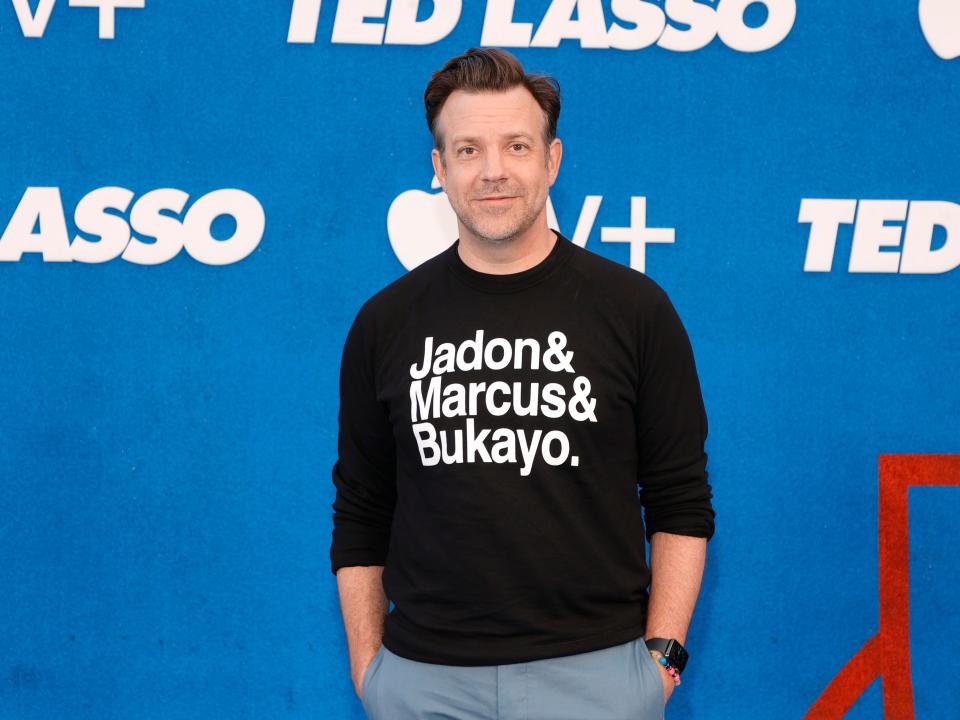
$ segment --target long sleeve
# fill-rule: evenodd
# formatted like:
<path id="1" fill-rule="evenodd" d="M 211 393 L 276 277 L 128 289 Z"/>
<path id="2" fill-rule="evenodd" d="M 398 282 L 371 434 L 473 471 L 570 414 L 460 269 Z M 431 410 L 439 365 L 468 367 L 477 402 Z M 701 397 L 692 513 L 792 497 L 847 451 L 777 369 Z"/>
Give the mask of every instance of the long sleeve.
<path id="1" fill-rule="evenodd" d="M 637 422 L 638 431 L 640 500 L 643 506 L 648 540 L 657 531 L 708 538 L 713 536 L 715 514 L 711 504 L 712 490 L 707 480 L 705 444 L 707 433 L 707 420 L 690 342 L 680 319 L 666 294 L 661 290 L 653 305 L 641 320 L 641 371 L 638 385 Z"/>
<path id="2" fill-rule="evenodd" d="M 366 316 L 362 308 L 347 334 L 341 359 L 338 457 L 332 472 L 336 495 L 333 505 L 333 530 L 330 554 L 332 571 L 334 575 L 340 567 L 384 565 L 389 544 L 391 524 L 396 500 L 396 453 L 395 444 L 385 405 L 378 400 L 375 385 L 373 334 L 366 323 Z"/>

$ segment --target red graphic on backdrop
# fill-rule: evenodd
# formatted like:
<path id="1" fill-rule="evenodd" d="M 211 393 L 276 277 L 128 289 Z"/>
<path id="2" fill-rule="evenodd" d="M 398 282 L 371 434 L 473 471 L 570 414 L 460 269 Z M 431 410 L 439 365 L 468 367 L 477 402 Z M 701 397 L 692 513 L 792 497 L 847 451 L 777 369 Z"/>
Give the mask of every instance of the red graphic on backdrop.
<path id="1" fill-rule="evenodd" d="M 910 660 L 909 615 L 909 555 L 908 490 L 915 486 L 960 486 L 960 455 L 879 455 L 879 512 L 878 527 L 879 549 L 879 630 L 842 668 L 805 715 L 805 720 L 836 720 L 843 716 L 877 677 L 881 677 L 885 720 L 915 720 Z"/>

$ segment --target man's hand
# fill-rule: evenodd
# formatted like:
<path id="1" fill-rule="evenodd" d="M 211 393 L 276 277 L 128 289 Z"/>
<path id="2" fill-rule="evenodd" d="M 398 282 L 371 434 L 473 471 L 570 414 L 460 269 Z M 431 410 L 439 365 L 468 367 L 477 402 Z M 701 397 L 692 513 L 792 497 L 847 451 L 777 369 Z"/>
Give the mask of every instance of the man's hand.
<path id="1" fill-rule="evenodd" d="M 666 704 L 671 696 L 675 688 L 675 682 L 665 668 L 658 661 L 657 666 L 660 673 L 663 684 L 664 704 Z"/>

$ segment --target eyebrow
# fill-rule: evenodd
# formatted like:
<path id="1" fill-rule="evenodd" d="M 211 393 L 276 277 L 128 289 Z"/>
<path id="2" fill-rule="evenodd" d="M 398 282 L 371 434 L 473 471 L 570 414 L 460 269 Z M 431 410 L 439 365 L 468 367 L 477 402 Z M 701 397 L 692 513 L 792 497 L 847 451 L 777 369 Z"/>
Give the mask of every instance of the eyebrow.
<path id="1" fill-rule="evenodd" d="M 514 132 L 512 133 L 505 133 L 499 137 L 503 140 L 508 140 L 522 138 L 534 143 L 534 137 L 525 132 Z M 456 144 L 465 142 L 470 143 L 477 143 L 479 138 L 472 136 L 457 136 L 452 139 L 451 143 Z"/>

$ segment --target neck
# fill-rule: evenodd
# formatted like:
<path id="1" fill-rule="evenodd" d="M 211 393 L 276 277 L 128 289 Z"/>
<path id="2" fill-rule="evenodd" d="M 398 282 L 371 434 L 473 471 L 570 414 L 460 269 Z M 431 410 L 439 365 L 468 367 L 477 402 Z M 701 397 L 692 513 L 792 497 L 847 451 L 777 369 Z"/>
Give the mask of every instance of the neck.
<path id="1" fill-rule="evenodd" d="M 536 265 L 546 258 L 554 247 L 557 237 L 547 225 L 545 211 L 527 231 L 509 240 L 496 242 L 477 237 L 461 225 L 458 253 L 462 261 L 470 268 L 487 274 L 507 274 L 520 272 Z"/>

